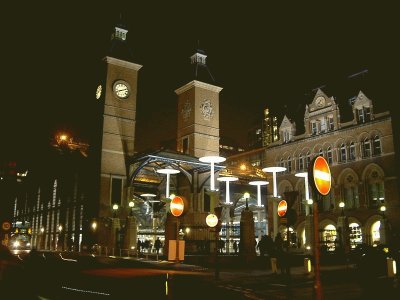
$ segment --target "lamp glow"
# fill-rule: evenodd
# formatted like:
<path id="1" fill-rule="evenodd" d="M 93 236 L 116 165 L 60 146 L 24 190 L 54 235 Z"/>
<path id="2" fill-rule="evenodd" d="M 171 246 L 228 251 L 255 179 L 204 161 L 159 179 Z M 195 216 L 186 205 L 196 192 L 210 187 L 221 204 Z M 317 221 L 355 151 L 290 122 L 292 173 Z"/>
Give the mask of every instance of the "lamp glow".
<path id="1" fill-rule="evenodd" d="M 206 218 L 206 224 L 210 227 L 215 227 L 218 223 L 218 219 L 216 215 L 214 214 L 209 214 Z"/>

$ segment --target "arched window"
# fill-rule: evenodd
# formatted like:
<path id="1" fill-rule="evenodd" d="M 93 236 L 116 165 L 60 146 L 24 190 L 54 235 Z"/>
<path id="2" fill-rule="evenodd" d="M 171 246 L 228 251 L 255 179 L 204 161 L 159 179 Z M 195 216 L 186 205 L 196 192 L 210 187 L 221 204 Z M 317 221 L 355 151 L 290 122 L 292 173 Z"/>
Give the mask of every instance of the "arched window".
<path id="1" fill-rule="evenodd" d="M 346 147 L 344 143 L 342 143 L 340 147 L 340 161 L 342 162 L 346 162 L 347 158 L 346 153 Z"/>
<path id="2" fill-rule="evenodd" d="M 376 221 L 376 222 L 372 224 L 371 229 L 371 235 L 372 239 L 371 240 L 372 244 L 379 244 L 380 242 L 380 229 L 381 223 L 380 221 Z"/>
<path id="3" fill-rule="evenodd" d="M 355 248 L 357 245 L 362 244 L 362 233 L 360 225 L 356 223 L 352 223 L 350 224 L 349 225 L 349 230 L 350 242 L 351 248 Z"/>
<path id="4" fill-rule="evenodd" d="M 307 170 L 310 164 L 311 159 L 311 155 L 309 151 L 308 151 L 306 155 L 306 166 Z"/>
<path id="5" fill-rule="evenodd" d="M 371 147 L 370 140 L 367 138 L 363 141 L 362 146 L 363 154 L 363 158 L 367 158 L 371 156 Z"/>
<path id="6" fill-rule="evenodd" d="M 344 186 L 344 196 L 345 208 L 348 209 L 357 208 L 360 206 L 359 205 L 358 184 L 352 174 L 348 174 L 345 179 Z"/>
<path id="7" fill-rule="evenodd" d="M 328 164 L 332 164 L 333 163 L 333 159 L 331 147 L 328 147 L 327 150 L 327 158 Z"/>
<path id="8" fill-rule="evenodd" d="M 383 178 L 379 175 L 378 171 L 374 170 L 370 174 L 368 178 L 368 194 L 369 206 L 372 207 L 377 207 L 381 205 L 385 201 L 384 190 L 384 185 Z"/>
<path id="9" fill-rule="evenodd" d="M 290 173 L 291 173 L 292 169 L 292 161 L 290 155 L 287 159 L 287 172 Z"/>
<path id="10" fill-rule="evenodd" d="M 373 154 L 376 155 L 380 155 L 381 153 L 381 144 L 379 136 L 375 136 L 373 142 Z"/>
<path id="11" fill-rule="evenodd" d="M 354 142 L 351 142 L 349 149 L 349 160 L 353 161 L 353 159 L 354 161 L 356 157 L 355 148 Z"/>
<path id="12" fill-rule="evenodd" d="M 334 225 L 330 224 L 324 228 L 322 240 L 326 247 L 327 251 L 334 251 L 335 249 L 335 243 L 337 235 L 336 228 Z"/>
<path id="13" fill-rule="evenodd" d="M 320 156 L 324 156 L 323 153 L 323 151 L 320 147 L 318 154 Z"/>
<path id="14" fill-rule="evenodd" d="M 304 159 L 302 154 L 299 155 L 298 164 L 298 170 L 303 170 L 304 168 Z"/>

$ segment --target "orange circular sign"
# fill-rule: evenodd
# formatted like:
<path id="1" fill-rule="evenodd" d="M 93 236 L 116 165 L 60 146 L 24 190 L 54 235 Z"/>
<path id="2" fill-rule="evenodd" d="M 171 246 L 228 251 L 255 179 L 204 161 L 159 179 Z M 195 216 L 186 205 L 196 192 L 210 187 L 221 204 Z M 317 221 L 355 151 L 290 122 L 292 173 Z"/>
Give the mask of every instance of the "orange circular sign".
<path id="1" fill-rule="evenodd" d="M 313 168 L 313 172 L 312 174 L 315 187 L 320 194 L 324 196 L 325 196 L 330 193 L 331 187 L 331 174 L 329 166 L 327 162 L 322 156 L 318 156 L 314 161 Z"/>
<path id="2" fill-rule="evenodd" d="M 283 217 L 286 214 L 287 210 L 287 202 L 285 200 L 281 200 L 278 205 L 277 212 L 279 217 Z"/>
<path id="3" fill-rule="evenodd" d="M 178 196 L 175 196 L 171 201 L 170 206 L 170 210 L 173 216 L 178 217 L 183 213 L 184 207 L 184 202 L 182 198 Z"/>
<path id="4" fill-rule="evenodd" d="M 2 223 L 2 228 L 4 231 L 8 231 L 11 227 L 11 226 L 10 222 L 5 221 L 5 222 Z"/>

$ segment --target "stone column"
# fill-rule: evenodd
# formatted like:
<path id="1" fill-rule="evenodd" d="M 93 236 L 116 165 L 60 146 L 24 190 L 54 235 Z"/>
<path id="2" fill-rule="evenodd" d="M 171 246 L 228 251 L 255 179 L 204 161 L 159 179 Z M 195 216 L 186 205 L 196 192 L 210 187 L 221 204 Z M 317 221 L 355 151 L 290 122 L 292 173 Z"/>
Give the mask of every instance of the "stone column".
<path id="1" fill-rule="evenodd" d="M 350 251 L 350 242 L 349 227 L 348 220 L 347 216 L 340 216 L 338 219 L 338 224 L 339 242 L 341 247 L 345 254 L 348 254 Z"/>
<path id="2" fill-rule="evenodd" d="M 124 245 L 124 249 L 128 249 L 131 250 L 133 246 L 136 250 L 137 248 L 137 227 L 136 218 L 133 216 L 128 216 L 126 220 L 125 229 Z"/>
<path id="3" fill-rule="evenodd" d="M 112 220 L 110 230 L 109 250 L 109 253 L 112 255 L 117 255 L 117 232 L 120 228 L 120 219 L 118 218 L 112 218 Z"/>
<path id="4" fill-rule="evenodd" d="M 388 221 L 386 217 L 383 217 L 380 222 L 381 222 L 379 230 L 380 236 L 380 244 L 387 244 L 389 242 L 388 239 L 389 235 L 388 234 Z"/>
<path id="5" fill-rule="evenodd" d="M 280 200 L 281 199 L 272 197 L 272 203 L 273 225 L 273 233 L 272 237 L 274 240 L 276 236 L 279 231 L 278 216 L 277 211 L 277 207 Z"/>
<path id="6" fill-rule="evenodd" d="M 240 229 L 240 235 L 239 254 L 242 258 L 244 263 L 250 262 L 255 260 L 256 256 L 255 247 L 255 242 L 254 221 L 253 212 L 246 208 L 241 212 Z"/>

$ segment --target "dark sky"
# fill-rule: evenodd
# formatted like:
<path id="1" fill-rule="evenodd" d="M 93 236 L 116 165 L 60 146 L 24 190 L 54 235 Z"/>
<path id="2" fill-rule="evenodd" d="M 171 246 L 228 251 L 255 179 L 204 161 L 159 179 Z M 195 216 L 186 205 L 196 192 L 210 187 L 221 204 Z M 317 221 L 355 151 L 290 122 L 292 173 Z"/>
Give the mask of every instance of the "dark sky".
<path id="1" fill-rule="evenodd" d="M 291 118 L 302 121 L 304 105 L 312 101 L 314 88 L 326 85 L 325 92 L 343 102 L 363 87 L 367 95 L 385 108 L 395 103 L 398 80 L 398 53 L 399 25 L 393 7 L 360 5 L 348 6 L 295 6 L 286 1 L 282 6 L 260 5 L 261 1 L 222 2 L 216 6 L 213 2 L 178 1 L 172 6 L 169 1 L 140 1 L 148 3 L 113 1 L 81 5 L 71 1 L 64 2 L 52 1 L 47 4 L 9 4 L 2 8 L 1 27 L 1 104 L 0 131 L 2 143 L 1 155 L 28 156 L 57 129 L 67 130 L 84 139 L 90 140 L 93 129 L 97 66 L 108 50 L 111 32 L 121 13 L 129 29 L 128 40 L 137 64 L 143 65 L 139 78 L 137 111 L 136 150 L 141 151 L 148 148 L 156 148 L 161 140 L 175 139 L 176 133 L 176 96 L 174 92 L 182 79 L 180 70 L 188 63 L 198 41 L 208 56 L 208 65 L 219 86 L 224 87 L 220 99 L 220 135 L 234 138 L 241 144 L 245 144 L 248 129 L 262 118 L 262 110 L 268 105 L 280 118 L 285 111 Z M 368 69 L 367 75 L 360 79 L 348 80 L 347 76 Z"/>

